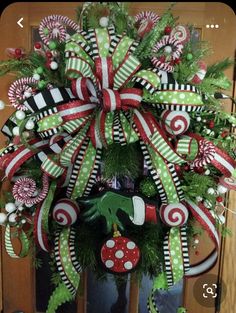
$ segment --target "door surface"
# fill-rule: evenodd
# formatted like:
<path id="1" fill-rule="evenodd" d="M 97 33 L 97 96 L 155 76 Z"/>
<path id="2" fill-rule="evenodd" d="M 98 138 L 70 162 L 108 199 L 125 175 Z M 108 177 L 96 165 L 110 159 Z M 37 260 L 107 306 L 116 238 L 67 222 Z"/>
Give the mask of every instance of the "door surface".
<path id="1" fill-rule="evenodd" d="M 236 21 L 234 13 L 226 4 L 218 2 L 213 3 L 207 2 L 178 2 L 173 8 L 173 14 L 180 17 L 178 22 L 187 24 L 190 23 L 197 27 L 203 39 L 210 42 L 214 53 L 207 61 L 209 63 L 222 59 L 227 56 L 234 57 L 236 42 Z M 39 3 L 22 2 L 12 4 L 6 8 L 1 17 L 0 24 L 1 36 L 0 59 L 6 59 L 5 48 L 10 47 L 23 47 L 29 50 L 32 44 L 32 29 L 37 26 L 42 18 L 51 14 L 63 14 L 75 20 L 77 6 L 83 4 L 74 2 L 60 2 L 56 3 L 50 2 Z M 0 299 L 0 306 L 2 301 L 3 313 L 11 313 L 17 311 L 28 313 L 36 313 L 35 308 L 35 271 L 30 257 L 19 260 L 14 260 L 8 257 L 2 244 L 1 255 L 1 264 L 2 296 Z M 235 313 L 236 309 L 235 296 L 236 266 L 235 264 L 236 248 L 236 220 L 235 216 L 229 213 L 227 217 L 227 226 L 233 230 L 233 236 L 222 240 L 221 251 L 219 260 L 211 272 L 217 276 L 219 274 L 227 284 L 227 293 L 226 298 L 221 307 L 220 313 Z M 195 298 L 193 292 L 193 287 L 197 278 L 191 278 L 184 281 L 184 290 L 183 301 L 185 305 L 190 313 L 216 313 L 215 308 L 207 308 L 202 306 Z M 158 13 L 161 15 L 170 4 L 162 2 L 148 2 L 144 3 L 130 3 L 130 14 L 134 14 L 144 10 L 150 10 Z M 201 253 L 197 256 L 194 250 L 191 251 L 191 261 L 195 263 L 204 258 L 212 250 L 212 244 L 205 234 L 200 240 L 198 249 Z M 12 77 L 8 76 L 0 79 L 0 89 L 1 99 L 7 103 L 7 90 Z M 13 111 L 9 106 L 0 115 L 0 125 L 3 124 Z M 79 301 L 77 312 L 82 313 L 86 311 L 84 301 Z M 229 203 L 229 208 L 234 209 L 236 200 L 235 194 L 230 196 Z M 133 283 L 131 293 L 131 297 L 137 297 L 137 286 Z M 230 101 L 225 101 L 225 111 L 231 111 L 231 105 Z M 227 75 L 231 80 L 233 77 L 233 69 L 227 70 Z M 23 28 L 18 27 L 17 22 L 23 16 Z M 5 138 L 0 134 L 0 146 L 3 147 Z M 205 27 L 207 25 L 219 25 L 218 28 Z M 7 184 L 3 185 L 2 195 L 7 188 Z M 84 277 L 84 290 L 86 290 L 86 277 Z M 86 299 L 86 291 L 81 297 Z M 129 312 L 135 312 L 135 307 Z"/>

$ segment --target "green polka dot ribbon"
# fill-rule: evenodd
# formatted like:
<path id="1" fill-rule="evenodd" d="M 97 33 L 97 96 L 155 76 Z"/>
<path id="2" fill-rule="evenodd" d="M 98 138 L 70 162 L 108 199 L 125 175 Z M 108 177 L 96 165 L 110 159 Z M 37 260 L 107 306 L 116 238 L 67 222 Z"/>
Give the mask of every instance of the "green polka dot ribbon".
<path id="1" fill-rule="evenodd" d="M 199 111 L 203 109 L 204 105 L 202 99 L 202 95 L 198 91 L 195 86 L 189 85 L 168 84 L 164 84 L 165 86 L 162 85 L 160 89 L 155 91 L 155 93 L 151 95 L 146 92 L 143 98 L 143 101 L 149 102 L 156 105 L 158 108 L 172 110 L 177 110 L 181 111 L 181 110 L 190 112 L 191 111 Z"/>
<path id="2" fill-rule="evenodd" d="M 172 227 L 166 235 L 164 241 L 164 252 L 165 268 L 168 286 L 168 288 L 180 281 L 185 274 L 189 269 L 189 259 L 187 243 L 186 226 L 180 227 Z"/>
<path id="3" fill-rule="evenodd" d="M 72 296 L 75 296 L 77 290 L 79 285 L 80 279 L 80 275 L 75 268 L 71 257 L 70 244 L 70 237 L 71 229 L 72 228 L 68 227 L 57 231 L 56 235 L 55 244 L 55 255 L 57 267 L 62 280 L 67 288 L 70 292 Z"/>

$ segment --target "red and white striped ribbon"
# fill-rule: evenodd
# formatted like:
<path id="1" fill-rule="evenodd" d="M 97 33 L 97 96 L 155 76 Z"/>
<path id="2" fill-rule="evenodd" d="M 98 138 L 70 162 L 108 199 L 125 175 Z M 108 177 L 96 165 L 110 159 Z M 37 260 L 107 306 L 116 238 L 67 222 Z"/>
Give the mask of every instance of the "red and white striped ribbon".
<path id="1" fill-rule="evenodd" d="M 23 163 L 24 163 L 30 158 L 39 152 L 38 149 L 39 147 L 40 151 L 48 146 L 48 140 L 34 139 L 28 142 L 28 144 L 32 147 L 32 151 L 24 146 L 19 147 L 15 152 L 13 152 L 9 158 L 6 163 L 7 163 L 5 171 L 5 173 L 9 180 L 11 180 L 16 171 L 20 168 Z"/>
<path id="2" fill-rule="evenodd" d="M 58 107 L 58 111 L 64 122 L 65 122 L 79 118 L 87 117 L 88 115 L 92 114 L 93 111 L 96 106 L 96 104 L 92 103 L 85 103 L 84 101 L 76 100 L 59 106 Z"/>
<path id="3" fill-rule="evenodd" d="M 112 88 L 114 79 L 113 68 L 112 58 L 110 57 L 97 57 L 95 60 L 95 64 L 96 76 L 98 79 L 101 85 L 101 89 L 103 89 Z"/>
<path id="4" fill-rule="evenodd" d="M 45 200 L 42 204 L 37 207 L 34 220 L 34 238 L 39 247 L 43 250 L 47 252 L 50 250 L 50 247 L 47 235 L 43 228 L 43 224 L 42 219 L 43 221 L 44 206 Z"/>
<path id="5" fill-rule="evenodd" d="M 186 200 L 186 205 L 187 203 L 188 207 L 194 216 L 201 225 L 207 232 L 210 237 L 213 241 L 215 245 L 215 247 L 211 253 L 203 260 L 196 264 L 190 266 L 190 269 L 184 274 L 188 277 L 197 276 L 202 274 L 210 270 L 215 264 L 217 260 L 218 256 L 218 249 L 220 244 L 219 237 L 218 233 L 215 226 L 215 222 L 213 217 L 209 211 L 210 210 L 206 209 L 202 203 L 198 204 L 196 204 L 190 200 Z"/>
<path id="6" fill-rule="evenodd" d="M 142 113 L 136 109 L 134 109 L 134 113 L 133 120 L 135 124 L 137 127 L 139 134 L 143 141 L 147 141 L 150 138 L 154 131 L 154 128 L 150 118 L 150 114 L 146 112 L 142 112 Z"/>

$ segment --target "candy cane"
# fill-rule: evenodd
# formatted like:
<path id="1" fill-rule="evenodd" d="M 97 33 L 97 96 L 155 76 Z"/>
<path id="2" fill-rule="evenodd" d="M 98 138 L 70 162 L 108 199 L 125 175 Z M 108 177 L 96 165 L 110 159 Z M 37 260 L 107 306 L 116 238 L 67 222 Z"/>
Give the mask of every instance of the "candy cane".
<path id="1" fill-rule="evenodd" d="M 15 199 L 16 200 L 27 205 L 33 205 L 39 203 L 43 200 L 44 200 L 47 195 L 49 186 L 48 179 L 47 175 L 43 174 L 42 185 L 42 189 L 38 196 L 34 197 L 33 198 L 35 191 L 36 193 L 36 183 L 33 179 L 27 178 L 29 177 L 19 178 L 14 184 L 12 192 Z"/>
<path id="2" fill-rule="evenodd" d="M 39 33 L 41 37 L 41 38 L 45 45 L 48 45 L 50 41 L 54 39 L 58 39 L 60 43 L 61 42 L 65 41 L 67 38 L 67 31 L 64 25 L 65 25 L 71 28 L 76 31 L 80 30 L 78 24 L 73 21 L 67 17 L 66 16 L 58 15 L 51 15 L 46 17 L 41 21 L 41 22 L 39 26 Z"/>
<path id="3" fill-rule="evenodd" d="M 26 78 L 21 78 L 12 83 L 9 89 L 8 94 L 9 100 L 12 105 L 19 110 L 26 111 L 27 109 L 23 103 L 22 103 L 26 98 L 27 97 L 23 94 L 26 92 L 30 92 L 32 94 L 33 92 L 31 86 L 37 86 L 38 83 L 34 78 L 30 77 L 24 77 Z"/>
<path id="4" fill-rule="evenodd" d="M 211 163 L 215 156 L 215 149 L 214 145 L 210 142 L 206 140 L 201 140 L 199 143 L 199 153 L 197 158 L 193 161 L 192 166 L 195 167 L 202 167 L 207 164 Z"/>
<path id="5" fill-rule="evenodd" d="M 179 58 L 182 53 L 183 47 L 183 45 L 177 40 L 174 37 L 166 35 L 160 40 L 154 46 L 152 50 L 153 54 L 157 53 L 161 49 L 170 46 L 172 51 L 170 53 L 170 61 L 165 61 L 160 57 L 153 56 L 151 60 L 154 66 L 162 70 L 169 72 L 173 72 L 174 68 L 172 62 Z"/>

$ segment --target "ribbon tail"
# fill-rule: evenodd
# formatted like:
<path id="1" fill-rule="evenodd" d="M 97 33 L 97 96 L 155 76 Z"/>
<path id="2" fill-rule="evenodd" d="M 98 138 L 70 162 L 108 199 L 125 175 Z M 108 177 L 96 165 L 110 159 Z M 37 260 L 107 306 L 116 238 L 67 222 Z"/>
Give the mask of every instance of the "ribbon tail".
<path id="1" fill-rule="evenodd" d="M 29 241 L 27 236 L 24 231 L 21 231 L 18 238 L 21 244 L 21 250 L 19 254 L 17 254 L 15 253 L 11 239 L 11 231 L 10 226 L 8 223 L 6 226 L 4 239 L 5 243 L 5 248 L 8 255 L 13 258 L 21 258 L 26 257 L 29 251 Z"/>
<path id="2" fill-rule="evenodd" d="M 62 304 L 70 301 L 73 300 L 73 297 L 68 289 L 65 285 L 64 283 L 60 283 L 53 292 L 49 300 L 49 301 L 46 313 L 56 313 L 57 310 Z"/>

